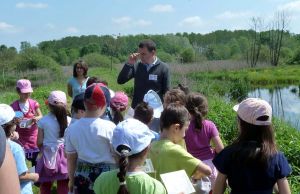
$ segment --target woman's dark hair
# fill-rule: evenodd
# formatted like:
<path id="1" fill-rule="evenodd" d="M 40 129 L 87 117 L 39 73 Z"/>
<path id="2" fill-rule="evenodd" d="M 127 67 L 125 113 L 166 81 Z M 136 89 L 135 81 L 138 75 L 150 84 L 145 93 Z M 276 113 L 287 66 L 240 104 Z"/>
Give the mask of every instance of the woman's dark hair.
<path id="1" fill-rule="evenodd" d="M 49 104 L 49 107 L 51 111 L 55 116 L 58 122 L 60 129 L 59 133 L 59 137 L 62 138 L 64 135 L 65 130 L 68 126 L 68 123 L 67 118 L 68 112 L 65 106 L 60 104 L 55 105 Z"/>
<path id="2" fill-rule="evenodd" d="M 186 102 L 186 94 L 180 89 L 172 89 L 168 91 L 167 91 L 164 96 L 164 106 L 166 106 L 171 103 L 177 103 L 181 104 L 185 106 Z"/>
<path id="3" fill-rule="evenodd" d="M 264 126 L 254 125 L 247 122 L 238 117 L 238 122 L 240 131 L 239 135 L 232 145 L 236 150 L 232 157 L 238 164 L 243 165 L 248 165 L 246 166 L 252 165 L 264 168 L 268 165 L 268 160 L 272 155 L 276 154 L 277 150 L 272 125 Z M 266 120 L 269 118 L 261 117 L 263 118 L 258 118 L 258 120 Z"/>
<path id="4" fill-rule="evenodd" d="M 189 115 L 188 111 L 183 105 L 175 103 L 172 103 L 165 107 L 161 115 L 160 120 L 160 124 L 161 130 L 168 129 L 171 125 L 175 124 L 179 124 L 181 128 L 182 127 L 183 127 L 185 123 L 189 121 Z"/>
<path id="5" fill-rule="evenodd" d="M 153 113 L 153 108 L 148 105 L 148 103 L 144 102 L 139 103 L 135 108 L 134 113 L 134 118 L 142 122 L 147 125 L 149 124 L 153 117 L 154 111 Z"/>
<path id="6" fill-rule="evenodd" d="M 205 116 L 207 115 L 208 111 L 208 103 L 206 97 L 199 93 L 198 93 L 192 92 L 194 93 L 190 93 L 187 97 L 186 107 L 190 114 L 194 116 L 195 122 L 195 128 L 201 130 L 202 128 L 202 122 Z"/>
<path id="7" fill-rule="evenodd" d="M 78 65 L 80 67 L 82 68 L 84 72 L 83 74 L 85 78 L 87 78 L 88 66 L 85 61 L 81 60 L 77 61 L 73 66 L 73 77 L 77 77 L 77 73 L 76 69 Z"/>
<path id="8" fill-rule="evenodd" d="M 149 52 L 156 51 L 156 46 L 155 42 L 149 39 L 144 39 L 146 40 L 142 40 L 139 44 L 138 47 L 141 48 L 142 48 L 146 47 Z"/>

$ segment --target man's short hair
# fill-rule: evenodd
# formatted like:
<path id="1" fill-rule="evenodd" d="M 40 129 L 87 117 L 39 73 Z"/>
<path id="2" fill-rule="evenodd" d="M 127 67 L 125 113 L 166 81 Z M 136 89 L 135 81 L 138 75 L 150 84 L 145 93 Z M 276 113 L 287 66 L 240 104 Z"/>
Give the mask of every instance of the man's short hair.
<path id="1" fill-rule="evenodd" d="M 156 46 L 155 42 L 149 39 L 144 39 L 146 40 L 143 40 L 140 42 L 138 47 L 141 48 L 147 47 L 145 48 L 147 48 L 149 52 L 156 51 Z"/>

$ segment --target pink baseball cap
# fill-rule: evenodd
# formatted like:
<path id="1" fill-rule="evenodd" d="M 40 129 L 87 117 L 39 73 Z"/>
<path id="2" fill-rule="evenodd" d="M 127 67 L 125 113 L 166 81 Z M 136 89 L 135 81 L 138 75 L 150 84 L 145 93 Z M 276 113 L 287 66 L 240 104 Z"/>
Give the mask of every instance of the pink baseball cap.
<path id="1" fill-rule="evenodd" d="M 240 103 L 234 106 L 233 108 L 237 113 L 240 118 L 250 124 L 264 126 L 273 124 L 272 123 L 272 108 L 267 101 L 257 98 L 247 98 Z M 263 116 L 267 116 L 267 120 L 258 120 L 258 118 Z"/>
<path id="2" fill-rule="evenodd" d="M 113 98 L 111 98 L 110 105 L 111 108 L 114 109 L 118 110 L 123 111 L 127 108 L 128 104 L 128 96 L 123 92 L 118 92 L 120 91 L 116 92 L 115 93 L 115 94 Z"/>
<path id="3" fill-rule="evenodd" d="M 48 103 L 52 105 L 57 105 L 58 103 L 62 103 L 63 105 L 67 105 L 67 101 L 66 94 L 62 91 L 52 91 L 49 96 L 48 99 Z"/>
<path id="4" fill-rule="evenodd" d="M 29 80 L 25 79 L 21 79 L 17 81 L 17 86 L 15 87 L 19 88 L 21 93 L 32 93 L 33 91 L 31 86 L 31 82 Z"/>

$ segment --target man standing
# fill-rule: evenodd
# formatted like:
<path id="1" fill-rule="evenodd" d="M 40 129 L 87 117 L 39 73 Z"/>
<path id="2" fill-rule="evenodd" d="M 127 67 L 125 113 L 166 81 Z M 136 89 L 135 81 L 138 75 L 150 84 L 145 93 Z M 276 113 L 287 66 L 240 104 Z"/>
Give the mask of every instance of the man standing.
<path id="1" fill-rule="evenodd" d="M 138 51 L 139 52 L 130 54 L 127 62 L 123 67 L 119 75 L 117 80 L 118 84 L 123 84 L 130 80 L 130 79 L 134 78 L 134 90 L 132 103 L 131 107 L 134 109 L 138 103 L 142 102 L 145 94 L 151 89 L 155 91 L 160 97 L 163 101 L 163 95 L 169 90 L 170 86 L 170 77 L 169 68 L 167 64 L 159 60 L 156 54 L 156 44 L 151 40 L 146 40 L 140 41 Z"/>

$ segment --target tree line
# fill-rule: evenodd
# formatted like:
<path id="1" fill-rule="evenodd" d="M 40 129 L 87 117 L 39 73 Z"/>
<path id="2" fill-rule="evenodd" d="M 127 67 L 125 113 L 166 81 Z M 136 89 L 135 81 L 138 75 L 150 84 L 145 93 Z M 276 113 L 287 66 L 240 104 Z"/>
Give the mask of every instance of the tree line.
<path id="1" fill-rule="evenodd" d="M 149 35 L 141 34 L 137 35 L 119 36 L 106 35 L 100 36 L 95 35 L 81 36 L 70 36 L 57 40 L 43 41 L 35 46 L 31 46 L 30 42 L 22 42 L 18 52 L 16 48 L 3 45 L 0 46 L 0 64 L 2 68 L 31 69 L 42 67 L 51 67 L 55 70 L 60 65 L 69 65 L 79 58 L 85 59 L 90 66 L 105 66 L 109 67 L 111 64 L 122 63 L 127 59 L 128 54 L 135 51 L 140 40 L 148 38 L 152 39 L 156 42 L 158 50 L 157 51 L 158 55 L 161 59 L 170 63 L 197 63 L 207 60 L 247 60 L 250 66 L 257 62 L 269 62 L 273 65 L 284 64 L 296 64 L 300 63 L 300 35 L 291 33 L 287 31 L 280 31 L 277 29 L 271 29 L 267 31 L 258 31 L 258 21 L 255 22 L 256 27 L 250 30 L 234 30 L 236 31 L 220 30 L 206 34 L 194 33 L 182 33 L 158 35 Z M 273 40 L 277 39 L 280 32 L 281 40 L 280 45 L 276 45 Z M 276 47 L 278 55 L 274 56 L 272 47 Z M 272 63 L 277 56 L 277 64 Z"/>

